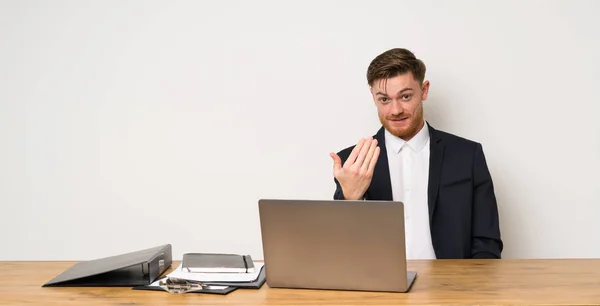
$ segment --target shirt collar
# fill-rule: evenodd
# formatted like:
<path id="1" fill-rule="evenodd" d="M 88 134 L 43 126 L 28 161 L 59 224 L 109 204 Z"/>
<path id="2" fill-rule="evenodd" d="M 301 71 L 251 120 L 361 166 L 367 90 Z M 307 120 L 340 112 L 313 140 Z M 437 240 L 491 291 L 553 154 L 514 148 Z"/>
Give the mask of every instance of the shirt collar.
<path id="1" fill-rule="evenodd" d="M 386 148 L 395 153 L 399 153 L 401 148 L 406 145 L 416 152 L 421 151 L 427 143 L 430 137 L 429 132 L 428 125 L 426 121 L 421 130 L 412 138 L 408 142 L 398 137 L 393 135 L 386 129 L 385 132 L 385 140 Z"/>

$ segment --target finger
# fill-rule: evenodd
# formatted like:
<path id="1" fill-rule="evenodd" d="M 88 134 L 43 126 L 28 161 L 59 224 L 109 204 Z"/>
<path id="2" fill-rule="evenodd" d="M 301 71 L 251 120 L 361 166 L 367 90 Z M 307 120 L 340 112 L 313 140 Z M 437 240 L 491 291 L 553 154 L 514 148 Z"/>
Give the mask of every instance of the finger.
<path id="1" fill-rule="evenodd" d="M 362 148 L 363 144 L 365 141 L 364 137 L 363 139 L 362 137 L 358 142 L 357 144 L 352 151 L 350 155 L 346 161 L 345 165 L 352 165 L 355 161 L 358 155 L 358 154 Z"/>
<path id="2" fill-rule="evenodd" d="M 370 164 L 376 148 L 377 148 L 377 141 L 375 138 L 371 143 L 369 147 L 369 149 L 365 158 L 365 160 L 362 164 L 361 168 L 361 172 L 365 172 L 367 171 Z"/>
<path id="3" fill-rule="evenodd" d="M 341 166 L 342 162 L 341 159 L 338 155 L 334 153 L 330 153 L 331 158 L 332 157 L 334 164 L 334 171 L 340 170 L 342 165 Z"/>
<path id="4" fill-rule="evenodd" d="M 374 169 L 379 157 L 380 153 L 380 148 L 381 147 L 377 146 L 374 151 L 374 153 L 372 157 L 371 158 L 368 169 L 368 173 L 371 174 L 374 172 Z"/>
<path id="5" fill-rule="evenodd" d="M 364 143 L 362 147 L 355 163 L 353 164 L 359 168 L 361 168 L 361 167 L 365 160 L 367 154 L 369 150 L 370 146 L 372 142 L 372 138 L 370 136 Z"/>

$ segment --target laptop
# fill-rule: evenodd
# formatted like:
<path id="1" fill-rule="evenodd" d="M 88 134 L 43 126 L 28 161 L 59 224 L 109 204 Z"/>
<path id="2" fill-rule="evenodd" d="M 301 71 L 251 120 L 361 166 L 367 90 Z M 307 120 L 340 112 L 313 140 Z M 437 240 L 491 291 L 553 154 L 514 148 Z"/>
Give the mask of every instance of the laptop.
<path id="1" fill-rule="evenodd" d="M 306 200 L 291 200 L 261 199 L 258 204 L 267 286 L 274 288 L 291 288 L 391 292 L 408 292 L 418 273 L 407 270 L 404 229 L 404 206 L 402 202 L 392 201 Z"/>

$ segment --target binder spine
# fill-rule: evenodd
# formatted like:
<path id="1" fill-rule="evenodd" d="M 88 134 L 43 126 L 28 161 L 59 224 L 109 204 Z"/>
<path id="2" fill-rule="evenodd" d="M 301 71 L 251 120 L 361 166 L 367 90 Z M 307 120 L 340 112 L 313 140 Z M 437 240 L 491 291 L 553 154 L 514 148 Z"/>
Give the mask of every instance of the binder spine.
<path id="1" fill-rule="evenodd" d="M 150 282 L 154 282 L 157 279 L 166 271 L 166 269 L 170 267 L 172 263 L 172 250 L 171 245 L 169 245 L 166 247 L 152 259 L 148 262 L 149 280 Z"/>

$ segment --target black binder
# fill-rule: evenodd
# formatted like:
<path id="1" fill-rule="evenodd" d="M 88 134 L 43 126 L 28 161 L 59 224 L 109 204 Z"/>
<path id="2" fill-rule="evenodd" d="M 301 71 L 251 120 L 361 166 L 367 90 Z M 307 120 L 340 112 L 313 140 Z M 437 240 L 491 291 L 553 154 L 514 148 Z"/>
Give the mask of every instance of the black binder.
<path id="1" fill-rule="evenodd" d="M 220 294 L 225 295 L 238 289 L 259 289 L 265 284 L 266 280 L 265 266 L 263 265 L 257 279 L 247 282 L 201 282 L 205 285 L 214 286 L 228 286 L 223 289 L 206 289 L 190 292 L 188 293 L 197 293 Z M 143 286 L 138 286 L 131 289 L 136 290 L 144 290 L 167 291 L 160 286 L 154 285 L 145 285 Z"/>
<path id="2" fill-rule="evenodd" d="M 185 294 L 196 293 L 213 294 L 222 295 L 226 295 L 238 289 L 238 287 L 226 287 L 222 289 L 204 289 L 196 291 L 188 292 Z M 161 287 L 157 286 L 151 286 L 147 285 L 149 286 L 143 286 L 133 287 L 132 290 L 142 290 L 161 291 L 166 292 L 166 290 Z"/>
<path id="3" fill-rule="evenodd" d="M 110 257 L 81 262 L 76 264 L 43 285 L 42 287 L 55 287 L 59 286 L 70 287 L 101 287 L 124 286 L 134 286 L 149 285 L 161 276 L 172 263 L 172 248 L 170 244 L 166 244 L 161 246 Z"/>

